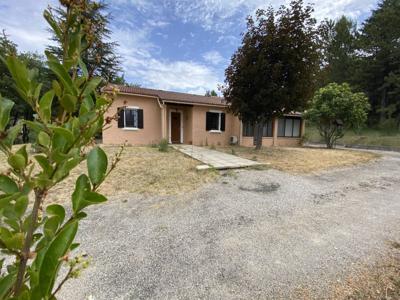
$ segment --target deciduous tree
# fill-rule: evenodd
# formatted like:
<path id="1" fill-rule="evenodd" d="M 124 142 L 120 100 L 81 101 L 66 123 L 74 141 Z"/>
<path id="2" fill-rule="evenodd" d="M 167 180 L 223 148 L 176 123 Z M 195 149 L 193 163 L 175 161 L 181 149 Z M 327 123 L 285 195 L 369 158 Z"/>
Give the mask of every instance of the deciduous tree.
<path id="1" fill-rule="evenodd" d="M 311 103 L 310 107 L 304 115 L 311 123 L 317 126 L 320 134 L 324 139 L 328 148 L 333 148 L 337 140 L 343 137 L 346 129 L 354 128 L 358 128 L 364 124 L 367 118 L 370 107 L 368 99 L 364 93 L 353 93 L 349 85 L 346 82 L 340 85 L 336 83 L 332 83 L 317 91 Z"/>
<path id="2" fill-rule="evenodd" d="M 225 70 L 226 78 L 223 93 L 230 106 L 232 112 L 243 120 L 256 124 L 256 148 L 260 149 L 262 142 L 262 125 L 270 118 L 294 111 L 302 110 L 313 94 L 316 80 L 316 75 L 319 69 L 319 56 L 317 38 L 317 29 L 315 20 L 311 15 L 313 11 L 312 7 L 303 5 L 303 1 L 297 0 L 291 2 L 289 7 L 282 6 L 277 12 L 270 8 L 266 10 L 257 10 L 255 18 L 248 17 L 247 30 L 242 39 L 242 44 L 232 57 L 230 66 Z"/>

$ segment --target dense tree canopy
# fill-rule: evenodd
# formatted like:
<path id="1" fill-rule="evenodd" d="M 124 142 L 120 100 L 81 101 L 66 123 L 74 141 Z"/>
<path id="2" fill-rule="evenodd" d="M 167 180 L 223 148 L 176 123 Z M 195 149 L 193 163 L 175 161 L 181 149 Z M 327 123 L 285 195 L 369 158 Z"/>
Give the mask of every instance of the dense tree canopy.
<path id="1" fill-rule="evenodd" d="M 354 70 L 356 62 L 355 58 L 357 43 L 357 32 L 356 23 L 350 19 L 344 16 L 336 21 L 330 20 L 326 20 L 321 23 L 320 28 L 322 59 L 322 68 L 319 79 L 319 85 L 322 86 L 330 82 L 342 83 L 345 82 L 351 83 L 354 79 Z"/>
<path id="2" fill-rule="evenodd" d="M 353 128 L 358 128 L 364 124 L 367 119 L 368 111 L 370 107 L 368 100 L 364 93 L 353 93 L 349 85 L 346 83 L 340 84 L 332 83 L 318 90 L 311 102 L 311 105 L 305 114 L 305 117 L 318 127 L 319 132 L 324 139 L 328 148 L 333 148 L 337 140 L 343 136 L 346 129 Z"/>
<path id="3" fill-rule="evenodd" d="M 360 40 L 361 70 L 359 79 L 359 83 L 363 90 L 368 94 L 373 110 L 373 119 L 383 121 L 394 117 L 398 127 L 400 120 L 400 21 L 400 0 L 384 0 L 379 4 L 377 9 L 373 11 L 371 16 L 365 21 L 361 30 Z"/>
<path id="4" fill-rule="evenodd" d="M 257 148 L 261 147 L 261 134 L 263 123 L 274 116 L 293 111 L 302 110 L 313 94 L 319 63 L 316 22 L 311 16 L 313 9 L 309 6 L 304 7 L 301 0 L 291 1 L 290 7 L 282 6 L 277 12 L 270 8 L 266 10 L 257 10 L 255 18 L 248 17 L 247 30 L 243 37 L 242 44 L 233 56 L 230 65 L 226 70 L 226 78 L 223 93 L 230 106 L 231 110 L 242 119 L 257 125 L 256 136 Z"/>

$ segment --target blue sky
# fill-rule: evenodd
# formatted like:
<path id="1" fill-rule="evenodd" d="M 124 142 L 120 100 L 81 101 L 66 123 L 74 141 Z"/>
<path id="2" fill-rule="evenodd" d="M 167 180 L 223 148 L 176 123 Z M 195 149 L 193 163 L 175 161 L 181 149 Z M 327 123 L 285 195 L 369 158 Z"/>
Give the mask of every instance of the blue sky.
<path id="1" fill-rule="evenodd" d="M 108 0 L 110 11 L 113 17 L 110 25 L 113 32 L 112 39 L 120 44 L 118 51 L 122 58 L 125 77 L 129 82 L 140 84 L 145 87 L 203 94 L 208 89 L 216 89 L 224 80 L 224 71 L 228 64 L 231 56 L 240 44 L 241 34 L 244 30 L 246 16 L 254 13 L 256 9 L 271 5 L 276 8 L 289 2 L 282 0 L 265 1 L 261 0 Z M 0 0 L 0 29 L 5 29 L 10 38 L 18 44 L 20 50 L 42 52 L 48 43 L 49 34 L 46 30 L 46 24 L 42 16 L 43 10 L 49 5 L 57 5 L 57 0 Z M 326 18 L 336 18 L 344 14 L 361 23 L 377 5 L 377 0 L 313 0 L 317 21 Z"/>

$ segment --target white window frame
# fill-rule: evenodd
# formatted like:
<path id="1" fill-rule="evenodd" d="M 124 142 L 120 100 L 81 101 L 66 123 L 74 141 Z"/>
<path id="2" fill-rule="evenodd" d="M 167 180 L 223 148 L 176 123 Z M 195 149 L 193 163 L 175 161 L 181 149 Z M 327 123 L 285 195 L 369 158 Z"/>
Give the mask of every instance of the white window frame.
<path id="1" fill-rule="evenodd" d="M 140 129 L 137 127 L 127 127 L 126 124 L 126 117 L 125 112 L 126 114 L 126 109 L 139 110 L 140 108 L 141 107 L 133 106 L 125 106 L 124 109 L 124 115 L 123 113 L 124 119 L 124 127 L 121 129 L 126 130 L 136 131 Z M 137 122 L 138 124 L 138 119 Z"/>
<path id="2" fill-rule="evenodd" d="M 208 132 L 212 133 L 222 133 L 221 128 L 221 116 L 223 112 L 224 111 L 214 110 L 209 110 L 210 113 L 217 113 L 218 115 L 218 129 L 213 129 Z"/>

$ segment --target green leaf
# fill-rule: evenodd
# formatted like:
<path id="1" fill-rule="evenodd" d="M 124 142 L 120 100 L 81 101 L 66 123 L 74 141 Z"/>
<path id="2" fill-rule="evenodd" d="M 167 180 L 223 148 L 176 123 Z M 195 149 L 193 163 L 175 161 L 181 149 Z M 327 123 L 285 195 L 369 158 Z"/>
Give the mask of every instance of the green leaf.
<path id="1" fill-rule="evenodd" d="M 75 237 L 78 227 L 78 223 L 79 222 L 75 221 L 65 226 L 65 227 L 59 232 L 55 238 L 50 244 L 45 254 L 40 268 L 39 275 L 39 279 L 40 289 L 43 297 L 46 297 L 50 295 L 52 291 L 57 273 L 59 269 L 61 262 L 60 258 L 64 256 L 69 249 Z"/>
<path id="2" fill-rule="evenodd" d="M 83 206 L 83 202 L 85 199 L 84 194 L 91 189 L 89 179 L 85 174 L 81 174 L 78 178 L 75 185 L 75 189 L 72 195 L 72 200 L 74 214 L 81 210 Z"/>
<path id="3" fill-rule="evenodd" d="M 48 218 L 43 227 L 43 232 L 45 235 L 47 237 L 51 239 L 54 237 L 60 225 L 60 220 L 58 216 L 54 216 L 49 218 Z"/>
<path id="4" fill-rule="evenodd" d="M 39 144 L 45 147 L 49 147 L 51 142 L 51 140 L 49 136 L 46 132 L 42 131 L 38 134 L 38 135 L 37 139 Z"/>
<path id="5" fill-rule="evenodd" d="M 54 90 L 51 90 L 49 91 L 43 95 L 39 102 L 39 113 L 44 123 L 48 123 L 51 120 L 52 104 L 54 97 L 55 93 Z"/>
<path id="6" fill-rule="evenodd" d="M 91 94 L 98 86 L 102 81 L 102 78 L 100 77 L 96 77 L 92 79 L 87 83 L 83 93 L 84 96 Z"/>
<path id="7" fill-rule="evenodd" d="M 69 94 L 65 94 L 60 100 L 60 102 L 63 108 L 68 112 L 74 112 L 76 108 L 77 101 L 77 97 Z"/>
<path id="8" fill-rule="evenodd" d="M 57 204 L 53 204 L 48 206 L 47 205 L 46 212 L 49 216 L 57 216 L 60 220 L 60 224 L 64 221 L 65 215 L 65 210 L 63 206 Z"/>
<path id="9" fill-rule="evenodd" d="M 46 53 L 48 60 L 48 65 L 49 67 L 61 82 L 66 90 L 71 94 L 76 96 L 77 95 L 77 91 L 69 74 L 67 69 L 62 65 L 61 65 L 55 57 L 50 54 L 50 53 L 46 52 Z"/>
<path id="10" fill-rule="evenodd" d="M 29 201 L 29 199 L 27 195 L 24 195 L 20 197 L 16 200 L 15 207 L 15 212 L 19 218 L 23 216 L 27 208 Z"/>
<path id="11" fill-rule="evenodd" d="M 73 143 L 74 139 L 73 135 L 71 131 L 65 128 L 59 127 L 54 127 L 53 130 L 55 133 L 52 140 L 52 145 L 54 149 L 58 149 L 62 152 L 63 152 Z"/>
<path id="12" fill-rule="evenodd" d="M 62 31 L 59 26 L 57 22 L 54 19 L 51 13 L 47 10 L 45 10 L 43 14 L 43 15 L 47 22 L 51 27 L 58 38 L 60 40 L 61 40 L 63 35 L 62 36 Z"/>
<path id="13" fill-rule="evenodd" d="M 26 165 L 26 161 L 23 155 L 21 154 L 15 154 L 11 156 L 10 156 L 8 160 L 9 165 L 15 169 L 16 170 L 20 170 L 24 169 Z"/>
<path id="14" fill-rule="evenodd" d="M 49 175 L 53 172 L 53 168 L 50 164 L 48 160 L 45 156 L 39 155 L 34 156 L 34 157 L 41 167 L 46 174 Z"/>
<path id="15" fill-rule="evenodd" d="M 94 147 L 90 152 L 87 159 L 87 164 L 89 177 L 93 185 L 99 185 L 104 179 L 107 169 L 108 161 L 107 156 L 103 150 L 99 147 Z"/>
<path id="16" fill-rule="evenodd" d="M 25 164 L 27 164 L 28 160 L 28 154 L 26 149 L 26 145 L 25 145 L 21 147 L 20 147 L 16 153 L 17 154 L 19 154 L 23 156 L 25 160 Z"/>
<path id="17" fill-rule="evenodd" d="M 9 121 L 11 109 L 13 108 L 14 104 L 14 102 L 10 100 L 3 98 L 0 95 L 0 131 L 4 131 Z"/>
<path id="18" fill-rule="evenodd" d="M 75 189 L 72 195 L 73 210 L 75 214 L 76 213 L 88 206 L 101 203 L 107 201 L 106 197 L 98 193 L 90 191 L 90 183 L 88 177 L 83 173 L 77 180 Z"/>
<path id="19" fill-rule="evenodd" d="M 4 277 L 0 278 L 0 299 L 4 299 L 14 284 L 14 283 L 16 279 L 16 275 L 15 273 L 11 273 Z"/>
<path id="20" fill-rule="evenodd" d="M 6 62 L 8 69 L 10 72 L 15 82 L 17 91 L 18 91 L 25 100 L 27 100 L 26 97 L 30 86 L 28 70 L 25 65 L 21 60 L 15 56 L 12 55 L 7 57 Z"/>
<path id="21" fill-rule="evenodd" d="M 13 145 L 15 140 L 20 132 L 21 132 L 22 126 L 23 125 L 22 122 L 19 122 L 18 124 L 8 129 L 7 134 L 6 138 L 1 142 L 9 149 L 11 149 L 12 145 Z"/>
<path id="22" fill-rule="evenodd" d="M 89 76 L 88 71 L 86 65 L 80 57 L 78 63 L 83 75 L 83 77 L 88 78 Z"/>
<path id="23" fill-rule="evenodd" d="M 65 161 L 58 167 L 56 172 L 53 177 L 54 181 L 57 182 L 65 178 L 73 168 L 74 168 L 84 159 L 81 157 L 77 157 L 70 159 L 67 161 Z"/>
<path id="24" fill-rule="evenodd" d="M 5 175 L 0 175 L 0 190 L 4 192 L 6 194 L 11 194 L 19 192 L 19 189 L 17 184 L 12 179 Z"/>

